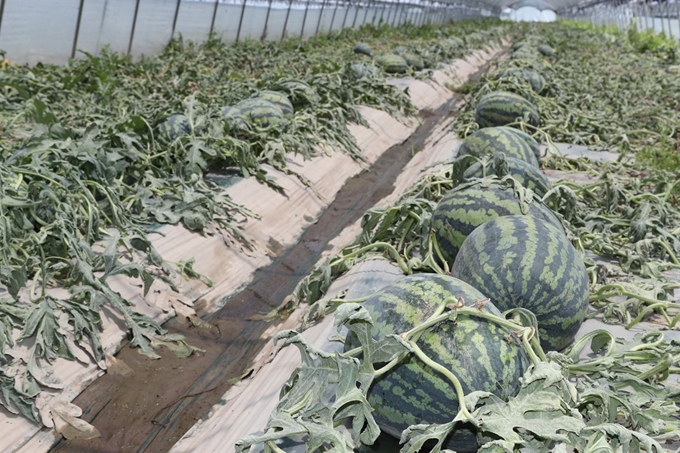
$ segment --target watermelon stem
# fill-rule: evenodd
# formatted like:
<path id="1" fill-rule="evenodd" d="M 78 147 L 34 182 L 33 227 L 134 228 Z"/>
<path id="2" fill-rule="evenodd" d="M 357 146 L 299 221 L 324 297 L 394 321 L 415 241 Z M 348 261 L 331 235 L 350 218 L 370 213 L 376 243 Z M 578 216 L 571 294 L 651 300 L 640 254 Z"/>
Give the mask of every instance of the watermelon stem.
<path id="1" fill-rule="evenodd" d="M 373 249 L 384 249 L 389 252 L 389 253 L 397 263 L 402 272 L 407 275 L 411 274 L 411 271 L 408 266 L 393 245 L 385 242 L 376 242 L 363 247 L 347 255 L 341 257 L 334 261 L 330 266 L 333 267 Z"/>

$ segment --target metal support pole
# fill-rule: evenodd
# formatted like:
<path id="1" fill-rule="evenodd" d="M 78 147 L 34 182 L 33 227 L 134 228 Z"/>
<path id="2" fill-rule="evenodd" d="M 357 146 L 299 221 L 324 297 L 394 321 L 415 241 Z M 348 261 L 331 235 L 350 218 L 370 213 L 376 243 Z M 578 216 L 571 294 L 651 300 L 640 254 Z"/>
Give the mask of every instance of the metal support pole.
<path id="1" fill-rule="evenodd" d="M 648 5 L 649 4 L 645 3 L 644 10 L 645 10 L 644 14 L 645 26 L 645 30 L 648 30 L 649 28 L 648 20 L 649 14 L 649 10 Z"/>
<path id="2" fill-rule="evenodd" d="M 367 19 L 368 13 L 370 9 L 370 4 L 369 2 L 366 6 L 364 17 L 361 25 L 363 25 L 367 23 Z"/>
<path id="3" fill-rule="evenodd" d="M 243 3 L 240 15 L 239 23 L 237 31 L 236 42 L 238 42 L 239 41 L 242 28 L 243 20 L 246 8 L 247 0 L 243 0 Z"/>
<path id="4" fill-rule="evenodd" d="M 289 0 L 289 7 L 288 7 L 284 22 L 283 28 L 281 36 L 281 41 L 285 40 L 286 35 L 287 27 L 291 10 L 292 6 L 293 0 Z"/>
<path id="5" fill-rule="evenodd" d="M 392 13 L 392 8 L 390 7 L 389 6 L 388 15 L 385 23 L 389 26 L 390 25 L 391 25 L 390 21 Z"/>
<path id="6" fill-rule="evenodd" d="M 307 0 L 306 5 L 305 12 L 304 12 L 302 24 L 300 37 L 303 38 L 304 38 L 304 31 L 307 17 L 309 8 L 310 0 Z"/>
<path id="7" fill-rule="evenodd" d="M 676 1 L 675 4 L 675 10 L 676 8 L 675 15 L 675 19 L 676 27 L 677 25 L 679 31 L 679 35 L 678 38 L 680 38 L 680 3 Z"/>
<path id="8" fill-rule="evenodd" d="M 660 19 L 662 31 L 664 35 L 666 34 L 665 27 L 663 19 L 663 15 L 661 15 Z"/>
<path id="9" fill-rule="evenodd" d="M 261 37 L 261 41 L 265 41 L 266 37 L 267 37 L 268 27 L 268 23 L 270 16 L 272 4 L 272 0 L 269 0 L 268 5 L 268 7 L 266 15 L 264 29 Z"/>
<path id="10" fill-rule="evenodd" d="M 329 34 L 333 31 L 333 27 L 335 19 L 337 13 L 338 5 L 338 0 L 335 0 L 335 5 L 332 16 L 331 21 L 328 32 L 329 32 Z"/>
<path id="11" fill-rule="evenodd" d="M 133 43 L 136 26 L 139 8 L 141 0 L 137 0 L 136 3 L 135 8 L 132 25 L 127 53 L 129 55 L 131 52 L 132 47 Z"/>
<path id="12" fill-rule="evenodd" d="M 668 3 L 666 3 L 666 18 L 668 23 L 669 37 L 671 39 L 674 37 L 673 32 L 673 30 L 671 24 L 670 11 L 670 7 Z"/>
<path id="13" fill-rule="evenodd" d="M 381 11 L 380 18 L 378 23 L 381 24 L 386 23 L 384 22 L 383 21 L 384 13 L 386 8 L 385 3 L 382 3 L 381 1 Z"/>
<path id="14" fill-rule="evenodd" d="M 173 20 L 172 29 L 171 40 L 174 39 L 178 18 L 181 2 L 183 0 L 177 0 L 177 2 Z"/>
<path id="15" fill-rule="evenodd" d="M 82 14 L 85 0 L 80 0 L 76 26 L 74 36 L 71 55 L 71 58 L 75 58 L 81 23 L 82 18 Z M 0 12 L 4 7 L 4 0 L 3 0 L 0 8 Z"/>
<path id="16" fill-rule="evenodd" d="M 352 28 L 354 29 L 356 28 L 356 24 L 359 13 L 361 3 L 358 3 L 356 9 L 354 18 L 352 22 Z"/>
<path id="17" fill-rule="evenodd" d="M 341 29 L 343 29 L 344 30 L 346 26 L 346 23 L 351 4 L 348 2 L 346 2 L 346 9 L 342 24 Z"/>
<path id="18" fill-rule="evenodd" d="M 1 34 L 2 26 L 2 21 L 4 14 L 5 4 L 5 0 L 1 0 L 0 3 L 0 32 Z"/>
<path id="19" fill-rule="evenodd" d="M 209 36 L 213 36 L 212 35 L 214 31 L 214 27 L 218 10 L 219 4 L 219 0 L 215 0 L 215 4 L 211 21 L 210 31 L 209 32 Z"/>
<path id="20" fill-rule="evenodd" d="M 315 36 L 317 36 L 319 31 L 320 25 L 322 18 L 326 2 L 326 0 L 323 0 L 322 3 L 319 15 L 319 18 L 316 27 L 315 32 Z"/>
<path id="21" fill-rule="evenodd" d="M 376 19 L 378 14 L 378 10 L 379 10 L 377 2 L 374 0 L 373 1 L 374 7 L 373 5 L 374 11 L 371 23 L 372 25 L 376 25 Z"/>

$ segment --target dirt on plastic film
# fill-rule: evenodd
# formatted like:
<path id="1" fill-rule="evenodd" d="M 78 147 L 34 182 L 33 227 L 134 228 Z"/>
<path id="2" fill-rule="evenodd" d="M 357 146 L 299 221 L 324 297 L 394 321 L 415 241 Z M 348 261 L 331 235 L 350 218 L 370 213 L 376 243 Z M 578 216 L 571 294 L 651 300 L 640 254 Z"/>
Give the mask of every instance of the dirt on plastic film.
<path id="1" fill-rule="evenodd" d="M 251 284 L 244 290 L 230 297 L 223 308 L 215 313 L 202 316 L 210 327 L 194 327 L 175 318 L 163 325 L 169 332 L 183 334 L 190 345 L 204 350 L 187 358 L 178 358 L 165 348 L 157 352 L 163 357 L 159 360 L 150 359 L 129 348 L 123 348 L 116 358 L 123 362 L 96 381 L 73 401 L 83 409 L 82 419 L 96 426 L 101 434 L 100 438 L 89 440 L 61 440 L 49 451 L 82 453 L 107 452 L 166 452 L 201 418 L 207 416 L 211 408 L 232 385 L 239 380 L 268 340 L 260 337 L 273 323 L 260 316 L 280 306 L 299 281 L 311 271 L 330 241 L 346 227 L 360 218 L 366 210 L 393 191 L 394 182 L 416 150 L 420 150 L 438 122 L 455 113 L 463 98 L 457 94 L 435 112 L 421 111 L 422 124 L 408 140 L 387 150 L 370 169 L 348 180 L 333 201 L 316 222 L 305 231 L 297 244 L 287 250 L 279 250 L 279 255 L 270 265 L 257 271 Z M 472 76 L 470 80 L 478 80 L 488 63 Z"/>

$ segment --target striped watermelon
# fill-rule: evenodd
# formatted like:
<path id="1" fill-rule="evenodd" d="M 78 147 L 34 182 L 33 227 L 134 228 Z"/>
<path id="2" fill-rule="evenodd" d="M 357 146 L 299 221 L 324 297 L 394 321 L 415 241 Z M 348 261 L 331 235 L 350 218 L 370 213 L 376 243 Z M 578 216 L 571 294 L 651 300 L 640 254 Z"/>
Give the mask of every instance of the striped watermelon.
<path id="1" fill-rule="evenodd" d="M 504 126 L 522 120 L 534 126 L 538 126 L 540 118 L 537 107 L 522 97 L 516 94 L 504 91 L 495 91 L 482 96 L 478 103 L 476 111 L 475 118 L 480 127 Z"/>
<path id="2" fill-rule="evenodd" d="M 278 106 L 270 102 L 263 99 L 253 98 L 248 98 L 236 104 L 235 108 L 240 111 L 249 124 L 261 127 L 282 126 L 285 121 L 284 114 Z"/>
<path id="3" fill-rule="evenodd" d="M 274 104 L 280 108 L 286 118 L 292 119 L 294 115 L 294 108 L 291 102 L 287 96 L 281 92 L 265 90 L 260 92 L 253 95 L 252 97 L 265 100 L 270 102 Z"/>
<path id="4" fill-rule="evenodd" d="M 384 54 L 376 59 L 376 63 L 387 73 L 406 73 L 408 68 L 406 60 L 402 57 L 398 55 L 392 54 Z"/>
<path id="5" fill-rule="evenodd" d="M 535 167 L 538 167 L 538 162 L 531 148 L 524 139 L 513 132 L 503 128 L 493 127 L 489 127 L 476 131 L 465 139 L 458 150 L 458 156 L 471 155 L 477 157 L 493 156 L 496 152 L 501 152 L 509 156 L 522 160 Z"/>
<path id="6" fill-rule="evenodd" d="M 488 295 L 500 310 L 521 307 L 531 310 L 537 317 L 542 346 L 546 349 L 561 350 L 570 344 L 585 318 L 589 304 L 589 279 L 582 259 L 564 234 L 563 230 L 539 218 L 530 216 L 507 216 L 494 219 L 484 224 L 472 232 L 461 246 L 451 271 L 452 275 L 471 284 Z"/>
<path id="7" fill-rule="evenodd" d="M 360 79 L 363 78 L 371 78 L 379 76 L 382 72 L 377 67 L 371 64 L 365 63 L 357 63 L 351 65 L 350 68 L 355 76 Z"/>
<path id="8" fill-rule="evenodd" d="M 285 92 L 290 100 L 295 109 L 301 108 L 309 105 L 314 106 L 320 102 L 320 98 L 316 91 L 307 83 L 297 80 L 285 80 L 277 82 L 275 89 Z"/>
<path id="9" fill-rule="evenodd" d="M 553 57 L 555 54 L 555 50 L 551 47 L 548 45 L 539 45 L 537 48 L 539 52 L 545 56 L 549 57 Z"/>
<path id="10" fill-rule="evenodd" d="M 499 126 L 498 128 L 512 133 L 523 139 L 530 147 L 538 163 L 540 164 L 542 157 L 542 155 L 539 143 L 530 135 L 520 130 L 511 127 L 503 126 Z"/>
<path id="11" fill-rule="evenodd" d="M 530 85 L 533 91 L 538 94 L 542 94 L 545 90 L 546 86 L 546 82 L 542 75 L 537 72 L 530 70 L 523 70 L 518 68 L 514 68 L 502 72 L 500 75 L 500 78 L 509 78 L 522 79 L 527 81 Z"/>
<path id="12" fill-rule="evenodd" d="M 227 106 L 222 109 L 221 113 L 225 120 L 227 124 L 229 131 L 238 134 L 247 130 L 247 125 L 243 115 L 241 111 L 234 107 Z"/>
<path id="13" fill-rule="evenodd" d="M 372 57 L 372 50 L 370 45 L 366 43 L 362 42 L 356 44 L 353 49 L 354 53 L 366 55 L 370 57 L 371 55 Z"/>
<path id="14" fill-rule="evenodd" d="M 437 205 L 433 213 L 431 229 L 435 234 L 439 246 L 444 258 L 449 264 L 453 263 L 459 249 L 468 235 L 480 225 L 494 218 L 511 215 L 528 215 L 543 219 L 561 229 L 563 228 L 560 221 L 555 215 L 535 194 L 531 194 L 520 186 L 516 188 L 508 181 L 503 181 L 493 178 L 476 179 L 458 186 L 446 193 Z"/>
<path id="15" fill-rule="evenodd" d="M 455 323 L 444 322 L 425 332 L 417 342 L 418 346 L 432 359 L 453 372 L 460 381 L 465 393 L 487 390 L 506 400 L 519 392 L 521 377 L 529 365 L 525 350 L 516 343 L 507 341 L 508 330 L 488 321 L 470 316 L 459 315 Z M 375 418 L 383 431 L 398 438 L 407 426 L 423 423 L 447 423 L 456 416 L 459 406 L 454 388 L 445 377 L 425 365 L 415 357 L 409 357 L 375 381 L 368 394 L 368 401 L 374 409 Z M 469 285 L 449 276 L 434 274 L 415 274 L 396 281 L 373 295 L 363 304 L 374 320 L 372 335 L 376 338 L 405 332 L 424 321 L 451 296 L 463 299 L 468 306 L 487 297 Z M 479 446 L 472 425 L 461 424 L 447 441 L 446 447 L 462 453 L 476 451 Z M 488 301 L 480 310 L 498 315 L 499 311 Z M 348 337 L 345 348 L 349 349 L 357 345 L 355 338 Z"/>
<path id="16" fill-rule="evenodd" d="M 162 145 L 167 145 L 174 141 L 178 138 L 185 135 L 190 135 L 192 132 L 190 121 L 186 116 L 179 114 L 173 114 L 160 119 L 153 128 L 153 135 L 156 142 Z"/>
<path id="17" fill-rule="evenodd" d="M 423 70 L 425 66 L 423 59 L 419 55 L 412 53 L 404 53 L 402 56 L 406 62 L 408 66 L 409 66 L 418 71 Z"/>
<path id="18" fill-rule="evenodd" d="M 499 177 L 510 175 L 525 187 L 530 189 L 542 198 L 551 188 L 551 183 L 543 173 L 537 168 L 519 159 L 514 158 L 501 153 L 496 153 L 493 158 L 489 158 L 473 163 L 468 167 L 463 176 L 463 180 L 467 181 L 477 178 L 482 178 L 495 175 Z"/>
<path id="19" fill-rule="evenodd" d="M 397 46 L 393 51 L 393 53 L 397 55 L 401 55 L 406 53 L 408 52 L 408 48 L 404 46 Z"/>

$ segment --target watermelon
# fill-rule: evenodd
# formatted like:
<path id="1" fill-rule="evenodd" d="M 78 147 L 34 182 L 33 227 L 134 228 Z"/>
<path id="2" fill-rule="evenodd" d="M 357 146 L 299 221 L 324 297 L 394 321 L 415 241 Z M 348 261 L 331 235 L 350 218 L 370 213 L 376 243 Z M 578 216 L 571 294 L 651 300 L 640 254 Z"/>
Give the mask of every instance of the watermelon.
<path id="1" fill-rule="evenodd" d="M 512 133 L 523 139 L 527 143 L 531 149 L 538 163 L 540 164 L 542 157 L 542 155 L 539 143 L 530 135 L 520 130 L 511 127 L 503 126 L 499 126 L 498 128 Z"/>
<path id="2" fill-rule="evenodd" d="M 533 91 L 538 94 L 542 94 L 545 90 L 546 86 L 546 82 L 542 75 L 537 72 L 530 70 L 523 70 L 518 68 L 514 68 L 509 70 L 504 71 L 500 74 L 500 78 L 508 78 L 508 77 L 526 80 L 530 85 Z"/>
<path id="3" fill-rule="evenodd" d="M 501 126 L 507 125 L 522 120 L 534 126 L 538 127 L 540 119 L 537 107 L 522 97 L 516 94 L 504 91 L 494 91 L 481 97 L 476 107 L 475 119 L 482 128 L 486 127 Z"/>
<path id="4" fill-rule="evenodd" d="M 570 344 L 585 318 L 589 305 L 589 279 L 584 263 L 576 250 L 566 237 L 563 230 L 540 218 L 529 216 L 507 216 L 496 218 L 482 225 L 470 234 L 460 248 L 451 271 L 453 276 L 469 283 L 487 295 L 501 311 L 521 306 L 536 314 L 542 346 L 548 350 L 561 350 Z"/>
<path id="5" fill-rule="evenodd" d="M 404 53 L 402 56 L 406 62 L 408 66 L 409 66 L 418 71 L 423 70 L 425 66 L 423 59 L 419 55 L 412 53 Z"/>
<path id="6" fill-rule="evenodd" d="M 381 73 L 379 69 L 375 66 L 371 64 L 365 63 L 357 63 L 351 65 L 350 68 L 353 74 L 358 78 L 371 78 L 379 76 Z"/>
<path id="7" fill-rule="evenodd" d="M 408 52 L 408 49 L 404 46 L 399 46 L 394 49 L 393 53 L 397 55 L 401 55 Z"/>
<path id="8" fill-rule="evenodd" d="M 283 113 L 285 117 L 289 119 L 293 118 L 294 114 L 294 108 L 291 102 L 287 96 L 281 92 L 265 90 L 255 94 L 252 97 L 254 98 L 263 99 L 272 103 L 279 107 Z"/>
<path id="9" fill-rule="evenodd" d="M 560 221 L 556 216 L 541 200 L 538 196 L 527 191 L 520 186 L 514 187 L 510 181 L 502 180 L 494 178 L 473 179 L 475 180 L 459 185 L 445 194 L 435 208 L 432 216 L 431 229 L 434 233 L 443 257 L 449 264 L 453 264 L 459 249 L 469 234 L 479 226 L 488 221 L 498 217 L 513 215 L 528 215 L 543 219 L 564 231 Z"/>
<path id="10" fill-rule="evenodd" d="M 538 51 L 545 56 L 549 57 L 553 57 L 555 54 L 555 50 L 551 47 L 548 45 L 539 45 L 537 48 Z"/>
<path id="11" fill-rule="evenodd" d="M 186 116 L 179 114 L 173 114 L 160 119 L 153 128 L 153 135 L 156 142 L 162 145 L 167 145 L 171 143 L 181 136 L 188 135 L 192 133 L 191 125 L 189 120 Z"/>
<path id="12" fill-rule="evenodd" d="M 366 43 L 362 42 L 356 44 L 353 49 L 354 53 L 366 55 L 370 57 L 371 55 L 372 57 L 372 49 L 370 45 Z"/>
<path id="13" fill-rule="evenodd" d="M 493 127 L 489 127 L 476 131 L 465 139 L 458 150 L 458 156 L 471 155 L 480 158 L 486 156 L 490 157 L 497 152 L 501 152 L 509 156 L 522 160 L 535 167 L 538 167 L 538 162 L 531 148 L 524 139 L 513 132 L 503 128 Z"/>
<path id="14" fill-rule="evenodd" d="M 510 175 L 515 179 L 524 187 L 530 189 L 540 197 L 543 197 L 551 188 L 551 183 L 543 173 L 537 168 L 519 159 L 505 155 L 504 153 L 496 153 L 492 158 L 488 158 L 473 163 L 468 160 L 466 166 L 472 163 L 465 171 L 463 177 L 464 182 L 476 178 L 482 178 L 495 175 L 500 178 L 506 175 Z"/>
<path id="15" fill-rule="evenodd" d="M 227 125 L 230 132 L 240 133 L 247 130 L 247 125 L 243 115 L 241 111 L 235 107 L 227 106 L 222 109 L 221 113 Z"/>
<path id="16" fill-rule="evenodd" d="M 249 124 L 261 127 L 282 126 L 285 121 L 284 115 L 281 109 L 276 105 L 264 99 L 252 98 L 248 98 L 236 104 L 235 108 L 241 112 L 243 116 Z"/>
<path id="17" fill-rule="evenodd" d="M 392 54 L 384 54 L 377 58 L 376 63 L 387 73 L 403 73 L 407 72 L 408 66 L 406 60 L 402 57 L 398 55 Z"/>
<path id="18" fill-rule="evenodd" d="M 424 332 L 417 343 L 426 355 L 453 372 L 461 383 L 464 392 L 481 391 L 491 392 L 506 400 L 518 393 L 520 386 L 520 379 L 529 364 L 525 351 L 518 343 L 506 340 L 511 332 L 490 321 L 466 315 L 459 315 L 455 323 L 443 322 Z M 398 438 L 407 426 L 424 423 L 445 423 L 453 420 L 460 408 L 454 388 L 445 377 L 425 365 L 418 357 L 411 356 L 375 380 L 368 393 L 368 400 L 374 410 L 374 416 L 382 431 Z M 374 294 L 362 304 L 369 312 L 374 322 L 371 332 L 375 339 L 391 334 L 400 334 L 422 323 L 450 297 L 463 298 L 467 306 L 487 298 L 471 286 L 447 275 L 431 274 L 415 274 L 400 279 Z M 476 451 L 478 447 L 474 426 L 467 424 L 461 424 L 447 440 L 446 447 L 462 453 Z M 496 307 L 488 301 L 480 310 L 500 316 Z M 348 337 L 345 345 L 346 351 L 358 345 L 356 338 Z"/>
<path id="19" fill-rule="evenodd" d="M 285 92 L 295 109 L 301 108 L 309 105 L 314 106 L 320 102 L 319 96 L 314 89 L 307 83 L 297 80 L 285 80 L 277 82 L 275 89 Z"/>

